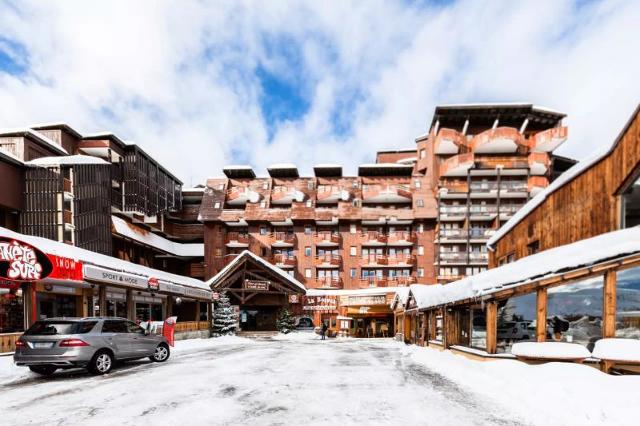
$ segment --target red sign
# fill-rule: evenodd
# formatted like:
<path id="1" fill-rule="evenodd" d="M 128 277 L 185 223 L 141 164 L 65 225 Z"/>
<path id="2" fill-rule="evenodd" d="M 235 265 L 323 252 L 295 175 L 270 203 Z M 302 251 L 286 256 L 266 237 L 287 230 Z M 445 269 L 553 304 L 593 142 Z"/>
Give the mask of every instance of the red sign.
<path id="1" fill-rule="evenodd" d="M 175 342 L 174 337 L 175 325 L 178 318 L 174 316 L 168 318 L 164 321 L 162 333 L 167 340 L 169 345 L 173 347 Z"/>
<path id="2" fill-rule="evenodd" d="M 156 291 L 160 290 L 159 289 L 159 282 L 157 278 L 151 277 L 148 280 L 148 286 L 149 290 Z"/>
<path id="3" fill-rule="evenodd" d="M 82 282 L 84 278 L 82 262 L 72 259 L 54 255 L 47 255 L 52 265 L 53 269 L 49 277 L 54 279 L 76 281 Z"/>
<path id="4" fill-rule="evenodd" d="M 0 279 L 4 279 L 12 281 L 35 281 L 40 280 L 50 275 L 53 268 L 51 262 L 46 254 L 28 244 L 15 240 L 4 237 L 0 237 Z"/>
<path id="5" fill-rule="evenodd" d="M 219 300 L 220 296 L 218 292 L 212 292 L 212 300 L 216 301 Z"/>

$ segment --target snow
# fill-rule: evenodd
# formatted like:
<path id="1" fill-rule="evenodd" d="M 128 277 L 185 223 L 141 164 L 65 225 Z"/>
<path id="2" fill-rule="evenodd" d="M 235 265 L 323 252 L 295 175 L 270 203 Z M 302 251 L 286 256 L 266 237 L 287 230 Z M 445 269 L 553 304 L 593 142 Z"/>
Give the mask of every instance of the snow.
<path id="1" fill-rule="evenodd" d="M 45 144 L 52 148 L 59 153 L 66 155 L 69 153 L 61 146 L 54 141 L 42 134 L 29 128 L 5 128 L 0 130 L 0 136 L 6 135 L 17 134 L 27 134 Z"/>
<path id="2" fill-rule="evenodd" d="M 362 164 L 358 167 L 361 168 L 379 168 L 377 169 L 384 168 L 393 168 L 391 169 L 400 168 L 413 168 L 413 165 L 408 164 L 394 163 L 370 163 L 368 164 Z"/>
<path id="3" fill-rule="evenodd" d="M 200 243 L 182 243 L 174 242 L 151 232 L 138 228 L 130 224 L 120 217 L 112 216 L 112 222 L 116 232 L 121 235 L 149 246 L 154 247 L 173 255 L 181 257 L 200 257 L 204 256 L 204 244 Z"/>
<path id="4" fill-rule="evenodd" d="M 398 288 L 396 292 L 393 300 L 391 304 L 390 303 L 391 309 L 395 309 L 398 304 L 402 305 L 400 306 L 405 306 L 407 302 L 409 295 L 409 287 L 400 287 L 402 288 Z"/>
<path id="5" fill-rule="evenodd" d="M 530 103 L 514 102 L 508 102 L 504 103 L 479 103 L 457 104 L 445 104 L 436 106 L 439 108 L 464 108 L 487 107 L 530 107 L 534 110 L 544 112 L 565 116 L 566 114 L 556 110 L 547 107 L 534 105 Z"/>
<path id="6" fill-rule="evenodd" d="M 318 164 L 313 166 L 314 169 L 329 169 L 342 168 L 342 166 L 338 164 L 332 164 L 326 163 L 324 164 Z"/>
<path id="7" fill-rule="evenodd" d="M 140 265 L 73 246 L 44 238 L 31 236 L 17 233 L 5 228 L 0 227 L 0 236 L 18 240 L 31 245 L 46 253 L 78 260 L 82 262 L 86 265 L 93 265 L 109 269 L 120 272 L 128 273 L 145 277 L 154 277 L 174 284 L 206 290 L 211 290 L 205 283 L 199 280 L 174 274 Z"/>
<path id="8" fill-rule="evenodd" d="M 297 168 L 294 164 L 290 163 L 277 163 L 275 164 L 270 165 L 266 168 L 269 170 L 280 169 L 297 169 Z"/>
<path id="9" fill-rule="evenodd" d="M 299 281 L 280 268 L 270 263 L 259 256 L 247 250 L 244 250 L 238 255 L 228 264 L 213 277 L 204 284 L 210 289 L 212 285 L 216 282 L 237 264 L 245 257 L 250 257 L 254 260 L 262 265 L 266 268 L 274 272 L 306 293 L 306 287 Z"/>
<path id="10" fill-rule="evenodd" d="M 554 342 L 519 342 L 512 345 L 511 352 L 514 356 L 519 357 L 547 359 L 563 359 L 568 360 L 585 359 L 591 357 L 591 353 L 583 346 L 576 343 Z"/>
<path id="11" fill-rule="evenodd" d="M 432 307 L 473 298 L 479 298 L 505 289 L 523 285 L 537 279 L 548 278 L 570 270 L 592 265 L 609 259 L 622 257 L 640 252 L 640 227 L 633 227 L 612 232 L 551 249 L 528 256 L 511 263 L 479 273 L 445 285 L 440 284 L 432 285 L 422 294 L 420 302 L 423 307 Z"/>
<path id="12" fill-rule="evenodd" d="M 43 157 L 26 162 L 25 161 L 25 165 L 46 166 L 74 165 L 83 164 L 98 164 L 107 165 L 111 164 L 100 158 L 87 155 L 68 155 L 70 156 L 65 156 Z"/>
<path id="13" fill-rule="evenodd" d="M 636 363 L 640 363 L 640 340 L 634 339 L 612 338 L 607 338 L 596 341 L 593 352 L 593 356 L 600 359 L 605 360 Z"/>
<path id="14" fill-rule="evenodd" d="M 552 194 L 567 184 L 608 155 L 614 148 L 618 142 L 617 138 L 613 145 L 604 149 L 597 150 L 584 160 L 580 161 L 563 173 L 557 178 L 547 187 L 535 196 L 521 208 L 501 227 L 497 231 L 487 242 L 487 246 L 491 248 L 512 229 L 539 206 Z"/>
<path id="15" fill-rule="evenodd" d="M 249 165 L 228 165 L 223 167 L 223 170 L 252 170 L 252 167 Z"/>
<path id="16" fill-rule="evenodd" d="M 445 351 L 440 351 L 421 347 L 409 346 L 404 349 L 416 363 L 423 365 L 459 384 L 466 390 L 486 395 L 490 400 L 488 407 L 495 404 L 507 407 L 517 416 L 534 425 L 564 425 L 568 426 L 607 425 L 637 425 L 638 408 L 637 397 L 640 386 L 640 376 L 613 376 L 605 374 L 590 366 L 571 363 L 551 362 L 539 365 L 530 365 L 519 361 L 502 359 L 493 361 L 479 362 Z"/>

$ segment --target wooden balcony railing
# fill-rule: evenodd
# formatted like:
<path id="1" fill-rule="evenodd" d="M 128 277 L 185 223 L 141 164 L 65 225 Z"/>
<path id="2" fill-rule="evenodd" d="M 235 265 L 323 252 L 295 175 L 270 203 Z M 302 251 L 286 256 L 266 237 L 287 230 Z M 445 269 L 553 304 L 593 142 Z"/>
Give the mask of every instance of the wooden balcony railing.
<path id="1" fill-rule="evenodd" d="M 339 266 L 342 262 L 342 256 L 337 254 L 323 254 L 317 255 L 314 259 L 314 264 L 317 266 L 327 265 L 328 266 Z"/>
<path id="2" fill-rule="evenodd" d="M 273 254 L 270 259 L 273 264 L 278 265 L 289 266 L 287 267 L 295 266 L 297 263 L 297 258 L 295 255 L 291 254 Z"/>
<path id="3" fill-rule="evenodd" d="M 360 263 L 362 266 L 383 265 L 387 265 L 389 260 L 387 255 L 383 254 L 368 254 L 370 255 L 365 255 L 361 257 Z"/>
<path id="4" fill-rule="evenodd" d="M 293 245 L 296 241 L 296 237 L 294 233 L 284 232 L 274 232 L 270 234 L 270 238 L 271 244 L 282 244 Z"/>
<path id="5" fill-rule="evenodd" d="M 207 330 L 210 326 L 208 321 L 185 321 L 183 322 L 177 322 L 174 327 L 175 332 L 183 332 L 192 331 Z"/>
<path id="6" fill-rule="evenodd" d="M 387 242 L 389 245 L 394 244 L 414 244 L 417 240 L 417 236 L 414 232 L 404 231 L 395 231 L 393 232 L 389 232 L 387 239 Z"/>
<path id="7" fill-rule="evenodd" d="M 205 272 L 204 263 L 202 262 L 193 262 L 189 264 L 189 276 L 191 277 L 198 278 L 202 278 L 205 276 Z"/>
<path id="8" fill-rule="evenodd" d="M 359 280 L 359 288 L 384 287 L 389 287 L 389 282 L 388 277 L 379 277 L 375 276 L 373 277 L 364 277 Z"/>
<path id="9" fill-rule="evenodd" d="M 537 151 L 550 152 L 557 148 L 558 146 L 566 141 L 568 136 L 568 127 L 555 127 L 538 133 L 529 139 L 529 146 L 532 150 Z"/>
<path id="10" fill-rule="evenodd" d="M 226 235 L 225 239 L 225 243 L 228 244 L 237 244 L 248 245 L 250 242 L 250 236 L 248 233 L 234 232 L 228 232 Z"/>
<path id="11" fill-rule="evenodd" d="M 342 279 L 338 277 L 318 277 L 312 280 L 312 284 L 316 287 L 323 288 L 342 288 Z"/>
<path id="12" fill-rule="evenodd" d="M 525 144 L 524 140 L 518 129 L 511 127 L 499 127 L 494 129 L 490 129 L 474 136 L 470 144 L 472 151 L 478 153 L 491 153 L 514 152 L 516 151 L 518 146 Z"/>
<path id="13" fill-rule="evenodd" d="M 395 286 L 400 287 L 406 286 L 417 283 L 417 278 L 413 276 L 395 276 L 393 277 L 387 277 L 386 281 L 387 285 L 391 287 Z"/>
<path id="14" fill-rule="evenodd" d="M 341 237 L 340 233 L 336 232 L 318 232 L 314 234 L 314 241 L 316 244 L 333 245 L 338 245 L 341 241 Z"/>
<path id="15" fill-rule="evenodd" d="M 361 233 L 361 243 L 365 244 L 368 243 L 382 244 L 386 244 L 388 240 L 388 236 L 384 233 L 375 231 L 369 231 Z"/>
<path id="16" fill-rule="evenodd" d="M 466 145 L 466 137 L 461 133 L 455 130 L 447 128 L 441 128 L 438 133 L 435 139 L 434 150 L 435 154 L 445 155 L 448 154 L 457 154 L 462 146 Z"/>
<path id="17" fill-rule="evenodd" d="M 454 156 L 446 160 L 440 164 L 440 172 L 441 176 L 467 176 L 467 170 L 473 165 L 474 161 L 474 153 L 466 153 Z"/>
<path id="18" fill-rule="evenodd" d="M 408 255 L 404 254 L 397 254 L 393 255 L 387 255 L 387 265 L 415 265 L 416 261 L 416 256 L 409 254 Z"/>

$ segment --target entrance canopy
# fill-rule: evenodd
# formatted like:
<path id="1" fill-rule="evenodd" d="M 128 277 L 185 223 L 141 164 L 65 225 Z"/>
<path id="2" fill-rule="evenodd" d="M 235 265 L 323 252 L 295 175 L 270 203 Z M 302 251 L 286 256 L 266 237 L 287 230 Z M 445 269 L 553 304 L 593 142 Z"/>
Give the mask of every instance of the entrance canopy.
<path id="1" fill-rule="evenodd" d="M 244 305 L 258 295 L 303 295 L 307 292 L 304 285 L 281 269 L 246 249 L 234 259 L 217 274 L 205 283 L 214 291 L 227 291 L 232 294 Z"/>

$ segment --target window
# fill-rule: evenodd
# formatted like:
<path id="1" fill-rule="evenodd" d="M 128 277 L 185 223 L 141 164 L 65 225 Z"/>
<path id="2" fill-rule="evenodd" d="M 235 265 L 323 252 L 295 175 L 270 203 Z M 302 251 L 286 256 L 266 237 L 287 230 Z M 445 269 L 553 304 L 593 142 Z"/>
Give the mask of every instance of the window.
<path id="1" fill-rule="evenodd" d="M 352 188 L 356 189 L 357 187 L 358 189 L 358 183 L 357 181 L 353 181 L 352 184 Z"/>
<path id="2" fill-rule="evenodd" d="M 267 235 L 268 231 L 269 230 L 265 227 L 260 227 L 260 235 Z"/>
<path id="3" fill-rule="evenodd" d="M 424 207 L 424 201 L 421 199 L 417 199 L 416 202 L 416 206 L 419 207 Z"/>
<path id="4" fill-rule="evenodd" d="M 420 157 L 421 159 L 426 157 L 426 151 L 425 149 L 421 149 L 420 152 Z"/>
<path id="5" fill-rule="evenodd" d="M 306 268 L 308 269 L 305 269 L 305 278 L 311 278 L 312 276 L 312 270 L 310 268 Z"/>
<path id="6" fill-rule="evenodd" d="M 308 181 L 307 183 L 307 187 L 309 190 L 313 190 L 314 188 L 314 182 L 312 181 Z"/>
<path id="7" fill-rule="evenodd" d="M 290 270 L 286 273 L 288 273 L 288 275 L 293 277 L 295 276 L 295 272 L 294 270 Z"/>
<path id="8" fill-rule="evenodd" d="M 497 316 L 497 353 L 510 353 L 512 345 L 519 342 L 532 341 L 536 341 L 536 329 L 535 325 L 536 313 L 536 293 L 532 293 L 521 296 L 513 297 L 503 301 L 499 302 Z"/>
<path id="9" fill-rule="evenodd" d="M 424 255 L 424 246 L 420 245 L 422 246 L 418 246 L 418 255 Z"/>
<path id="10" fill-rule="evenodd" d="M 266 201 L 261 201 L 260 204 L 260 208 L 266 208 Z"/>
<path id="11" fill-rule="evenodd" d="M 309 257 L 310 256 L 312 255 L 312 250 L 310 246 L 306 246 L 304 250 L 305 256 Z"/>
<path id="12" fill-rule="evenodd" d="M 313 204 L 312 200 L 307 200 L 305 205 L 309 208 L 313 206 Z"/>
<path id="13" fill-rule="evenodd" d="M 357 272 L 356 268 L 351 268 L 350 271 L 350 278 L 356 278 L 357 274 Z"/>
<path id="14" fill-rule="evenodd" d="M 220 183 L 218 186 L 218 190 L 224 190 L 225 185 L 223 184 L 225 183 Z"/>
<path id="15" fill-rule="evenodd" d="M 222 255 L 222 251 L 221 248 L 216 248 L 215 251 L 215 255 L 216 257 L 220 257 Z"/>
<path id="16" fill-rule="evenodd" d="M 269 185 L 268 182 L 263 182 L 262 188 L 265 190 L 268 189 Z"/>
<path id="17" fill-rule="evenodd" d="M 307 224 L 304 228 L 304 233 L 307 235 L 311 235 L 313 232 L 313 227 L 308 225 Z"/>
<path id="18" fill-rule="evenodd" d="M 24 331 L 24 313 L 23 294 L 22 290 L 18 288 L 19 289 L 10 289 L 0 297 L 0 333 L 8 333 Z M 5 295 L 11 295 L 6 297 L 2 297 Z"/>
<path id="19" fill-rule="evenodd" d="M 126 325 L 128 332 L 129 333 L 142 334 L 144 333 L 144 329 L 138 325 L 133 322 L 128 321 L 127 323 L 126 321 Z"/>
<path id="20" fill-rule="evenodd" d="M 527 255 L 531 255 L 535 254 L 539 252 L 539 241 L 537 240 L 527 245 Z"/>
<path id="21" fill-rule="evenodd" d="M 424 224 L 419 224 L 418 227 L 418 233 L 423 233 L 424 231 Z"/>
<path id="22" fill-rule="evenodd" d="M 443 339 L 443 316 L 441 311 L 438 311 L 435 318 L 435 340 L 438 341 L 442 341 Z"/>
<path id="23" fill-rule="evenodd" d="M 356 256 L 357 254 L 357 247 L 355 246 L 351 246 L 350 249 L 350 256 Z"/>
<path id="24" fill-rule="evenodd" d="M 220 207 L 220 202 L 216 202 L 215 201 L 214 206 L 215 209 L 219 209 Z"/>
<path id="25" fill-rule="evenodd" d="M 476 306 L 471 309 L 471 347 L 482 349 L 486 349 L 486 316 L 484 310 L 480 306 Z"/>
<path id="26" fill-rule="evenodd" d="M 357 232 L 357 225 L 355 224 L 350 224 L 350 233 L 352 234 L 356 234 Z"/>
<path id="27" fill-rule="evenodd" d="M 622 201 L 621 205 L 622 209 L 621 228 L 627 228 L 632 227 L 640 224 L 640 177 L 637 177 L 633 183 L 626 189 L 622 195 Z"/>
<path id="28" fill-rule="evenodd" d="M 414 183 L 416 189 L 422 188 L 421 187 L 421 181 L 419 180 L 415 180 Z"/>
<path id="29" fill-rule="evenodd" d="M 603 292 L 604 278 L 600 276 L 548 289 L 547 322 L 547 340 L 581 344 L 588 348 L 591 352 L 596 341 L 602 337 L 601 322 L 602 324 Z"/>
<path id="30" fill-rule="evenodd" d="M 633 268 L 617 272 L 616 311 L 616 337 L 640 339 L 640 267 Z"/>
<path id="31" fill-rule="evenodd" d="M 419 278 L 423 278 L 424 276 L 424 268 L 419 268 L 418 267 L 417 272 Z"/>
<path id="32" fill-rule="evenodd" d="M 128 329 L 125 321 L 115 320 L 108 320 L 103 323 L 102 329 L 102 333 L 128 333 Z"/>

